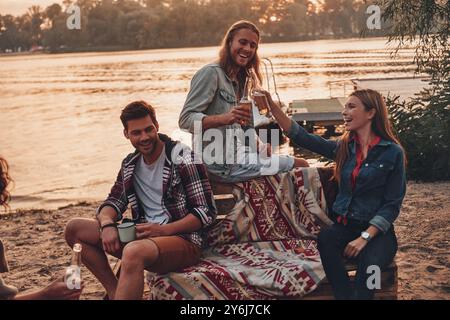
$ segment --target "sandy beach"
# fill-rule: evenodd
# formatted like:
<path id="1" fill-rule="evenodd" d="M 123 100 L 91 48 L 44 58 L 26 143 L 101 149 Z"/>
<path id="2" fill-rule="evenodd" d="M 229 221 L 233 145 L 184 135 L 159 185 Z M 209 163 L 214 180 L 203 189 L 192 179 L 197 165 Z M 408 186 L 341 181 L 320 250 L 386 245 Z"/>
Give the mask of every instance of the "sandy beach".
<path id="1" fill-rule="evenodd" d="M 450 257 L 449 253 L 450 217 L 450 182 L 430 183 L 419 183 L 409 182 L 407 193 L 400 216 L 395 224 L 399 247 L 396 259 L 399 269 L 399 282 L 398 295 L 399 299 L 450 299 Z M 98 203 L 80 203 L 55 210 L 28 210 L 0 216 L 0 236 L 5 245 L 10 272 L 2 275 L 6 283 L 16 286 L 22 292 L 43 287 L 53 279 L 62 275 L 65 268 L 70 262 L 71 252 L 64 239 L 64 226 L 73 217 L 93 217 Z M 81 299 L 101 299 L 103 295 L 103 288 L 87 269 L 83 268 L 82 274 L 85 287 Z M 116 258 L 110 258 L 111 266 L 116 262 Z"/>

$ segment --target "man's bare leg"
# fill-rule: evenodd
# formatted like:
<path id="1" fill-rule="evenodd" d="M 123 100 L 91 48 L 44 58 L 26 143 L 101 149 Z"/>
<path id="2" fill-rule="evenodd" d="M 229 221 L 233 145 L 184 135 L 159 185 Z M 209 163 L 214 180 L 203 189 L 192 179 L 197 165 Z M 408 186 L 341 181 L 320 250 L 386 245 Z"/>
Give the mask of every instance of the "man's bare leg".
<path id="1" fill-rule="evenodd" d="M 124 247 L 122 257 L 121 272 L 117 287 L 115 298 L 117 300 L 138 300 L 142 299 L 144 288 L 144 270 L 146 266 L 149 266 L 157 260 L 159 255 L 159 249 L 153 241 L 146 239 L 131 242 Z"/>
<path id="2" fill-rule="evenodd" d="M 294 160 L 294 167 L 309 167 L 309 163 L 304 159 L 303 158 L 299 158 L 295 157 Z"/>
<path id="3" fill-rule="evenodd" d="M 68 244 L 72 247 L 76 243 L 80 243 L 82 246 L 82 250 L 81 254 L 83 263 L 94 275 L 98 279 L 105 289 L 110 299 L 114 298 L 117 285 L 117 279 L 112 271 L 102 245 L 97 221 L 93 219 L 76 218 L 71 220 L 70 220 L 65 229 L 65 237 Z M 117 254 L 117 258 L 120 258 L 120 254 Z"/>

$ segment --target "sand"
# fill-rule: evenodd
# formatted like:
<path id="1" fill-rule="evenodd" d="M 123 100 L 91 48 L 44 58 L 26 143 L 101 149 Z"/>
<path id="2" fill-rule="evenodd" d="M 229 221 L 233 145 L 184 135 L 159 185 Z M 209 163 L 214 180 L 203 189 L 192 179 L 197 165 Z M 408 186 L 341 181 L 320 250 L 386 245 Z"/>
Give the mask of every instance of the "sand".
<path id="1" fill-rule="evenodd" d="M 449 224 L 450 214 L 450 182 L 432 183 L 419 183 L 409 182 L 407 193 L 400 216 L 395 224 L 399 247 L 396 259 L 399 269 L 399 282 L 398 295 L 399 299 L 450 299 L 450 259 L 449 250 L 450 228 Z M 71 258 L 71 250 L 66 244 L 63 236 L 65 224 L 73 217 L 93 217 L 98 203 L 79 203 L 79 204 L 50 211 L 44 210 L 36 210 L 18 211 L 12 214 L 0 216 L 0 237 L 5 245 L 10 272 L 2 274 L 6 283 L 16 286 L 22 292 L 43 287 L 53 279 L 62 275 Z M 82 274 L 85 287 L 80 299 L 102 299 L 104 291 L 102 287 L 89 271 L 83 267 Z M 110 258 L 110 262 L 113 266 L 117 259 Z"/>

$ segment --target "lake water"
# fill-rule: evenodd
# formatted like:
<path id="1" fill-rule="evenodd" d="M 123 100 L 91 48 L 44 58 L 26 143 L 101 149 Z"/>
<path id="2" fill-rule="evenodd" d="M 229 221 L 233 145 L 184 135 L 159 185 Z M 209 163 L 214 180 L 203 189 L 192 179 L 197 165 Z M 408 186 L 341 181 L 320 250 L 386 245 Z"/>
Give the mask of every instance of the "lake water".
<path id="1" fill-rule="evenodd" d="M 180 132 L 178 128 L 178 117 L 187 93 L 191 77 L 202 66 L 215 60 L 219 47 L 192 48 L 102 53 L 89 53 L 0 57 L 0 154 L 9 161 L 15 184 L 11 208 L 53 208 L 83 200 L 91 201 L 105 198 L 115 178 L 123 157 L 133 149 L 122 133 L 122 126 L 119 119 L 121 109 L 129 102 L 140 99 L 146 100 L 156 108 L 160 131 L 189 142 L 189 135 Z M 276 78 L 281 100 L 287 103 L 294 99 L 327 98 L 330 93 L 328 85 L 330 81 L 364 78 L 411 76 L 414 71 L 413 50 L 403 50 L 397 58 L 392 59 L 384 38 L 367 39 L 326 40 L 289 43 L 261 44 L 260 55 L 271 59 L 275 67 Z M 292 147 L 284 145 L 278 151 L 282 153 L 294 153 Z M 334 95 L 344 95 L 339 90 Z"/>

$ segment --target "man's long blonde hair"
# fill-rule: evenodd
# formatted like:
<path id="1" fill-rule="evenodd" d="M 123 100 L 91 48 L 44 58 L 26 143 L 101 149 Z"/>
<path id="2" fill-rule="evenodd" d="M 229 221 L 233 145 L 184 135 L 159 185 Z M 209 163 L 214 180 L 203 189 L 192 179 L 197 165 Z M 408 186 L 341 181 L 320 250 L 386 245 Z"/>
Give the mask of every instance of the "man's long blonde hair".
<path id="1" fill-rule="evenodd" d="M 229 28 L 224 37 L 222 41 L 221 46 L 219 53 L 219 64 L 224 70 L 227 75 L 230 75 L 233 68 L 234 63 L 230 54 L 231 43 L 233 40 L 235 35 L 239 30 L 244 29 L 248 29 L 254 32 L 258 37 L 258 44 L 260 40 L 260 32 L 256 25 L 248 21 L 242 20 L 236 22 Z M 262 77 L 260 69 L 260 64 L 261 62 L 256 48 L 255 54 L 252 59 L 245 68 L 241 68 L 237 75 L 238 80 L 240 84 L 243 84 L 250 68 L 254 69 L 256 76 L 262 85 Z"/>

